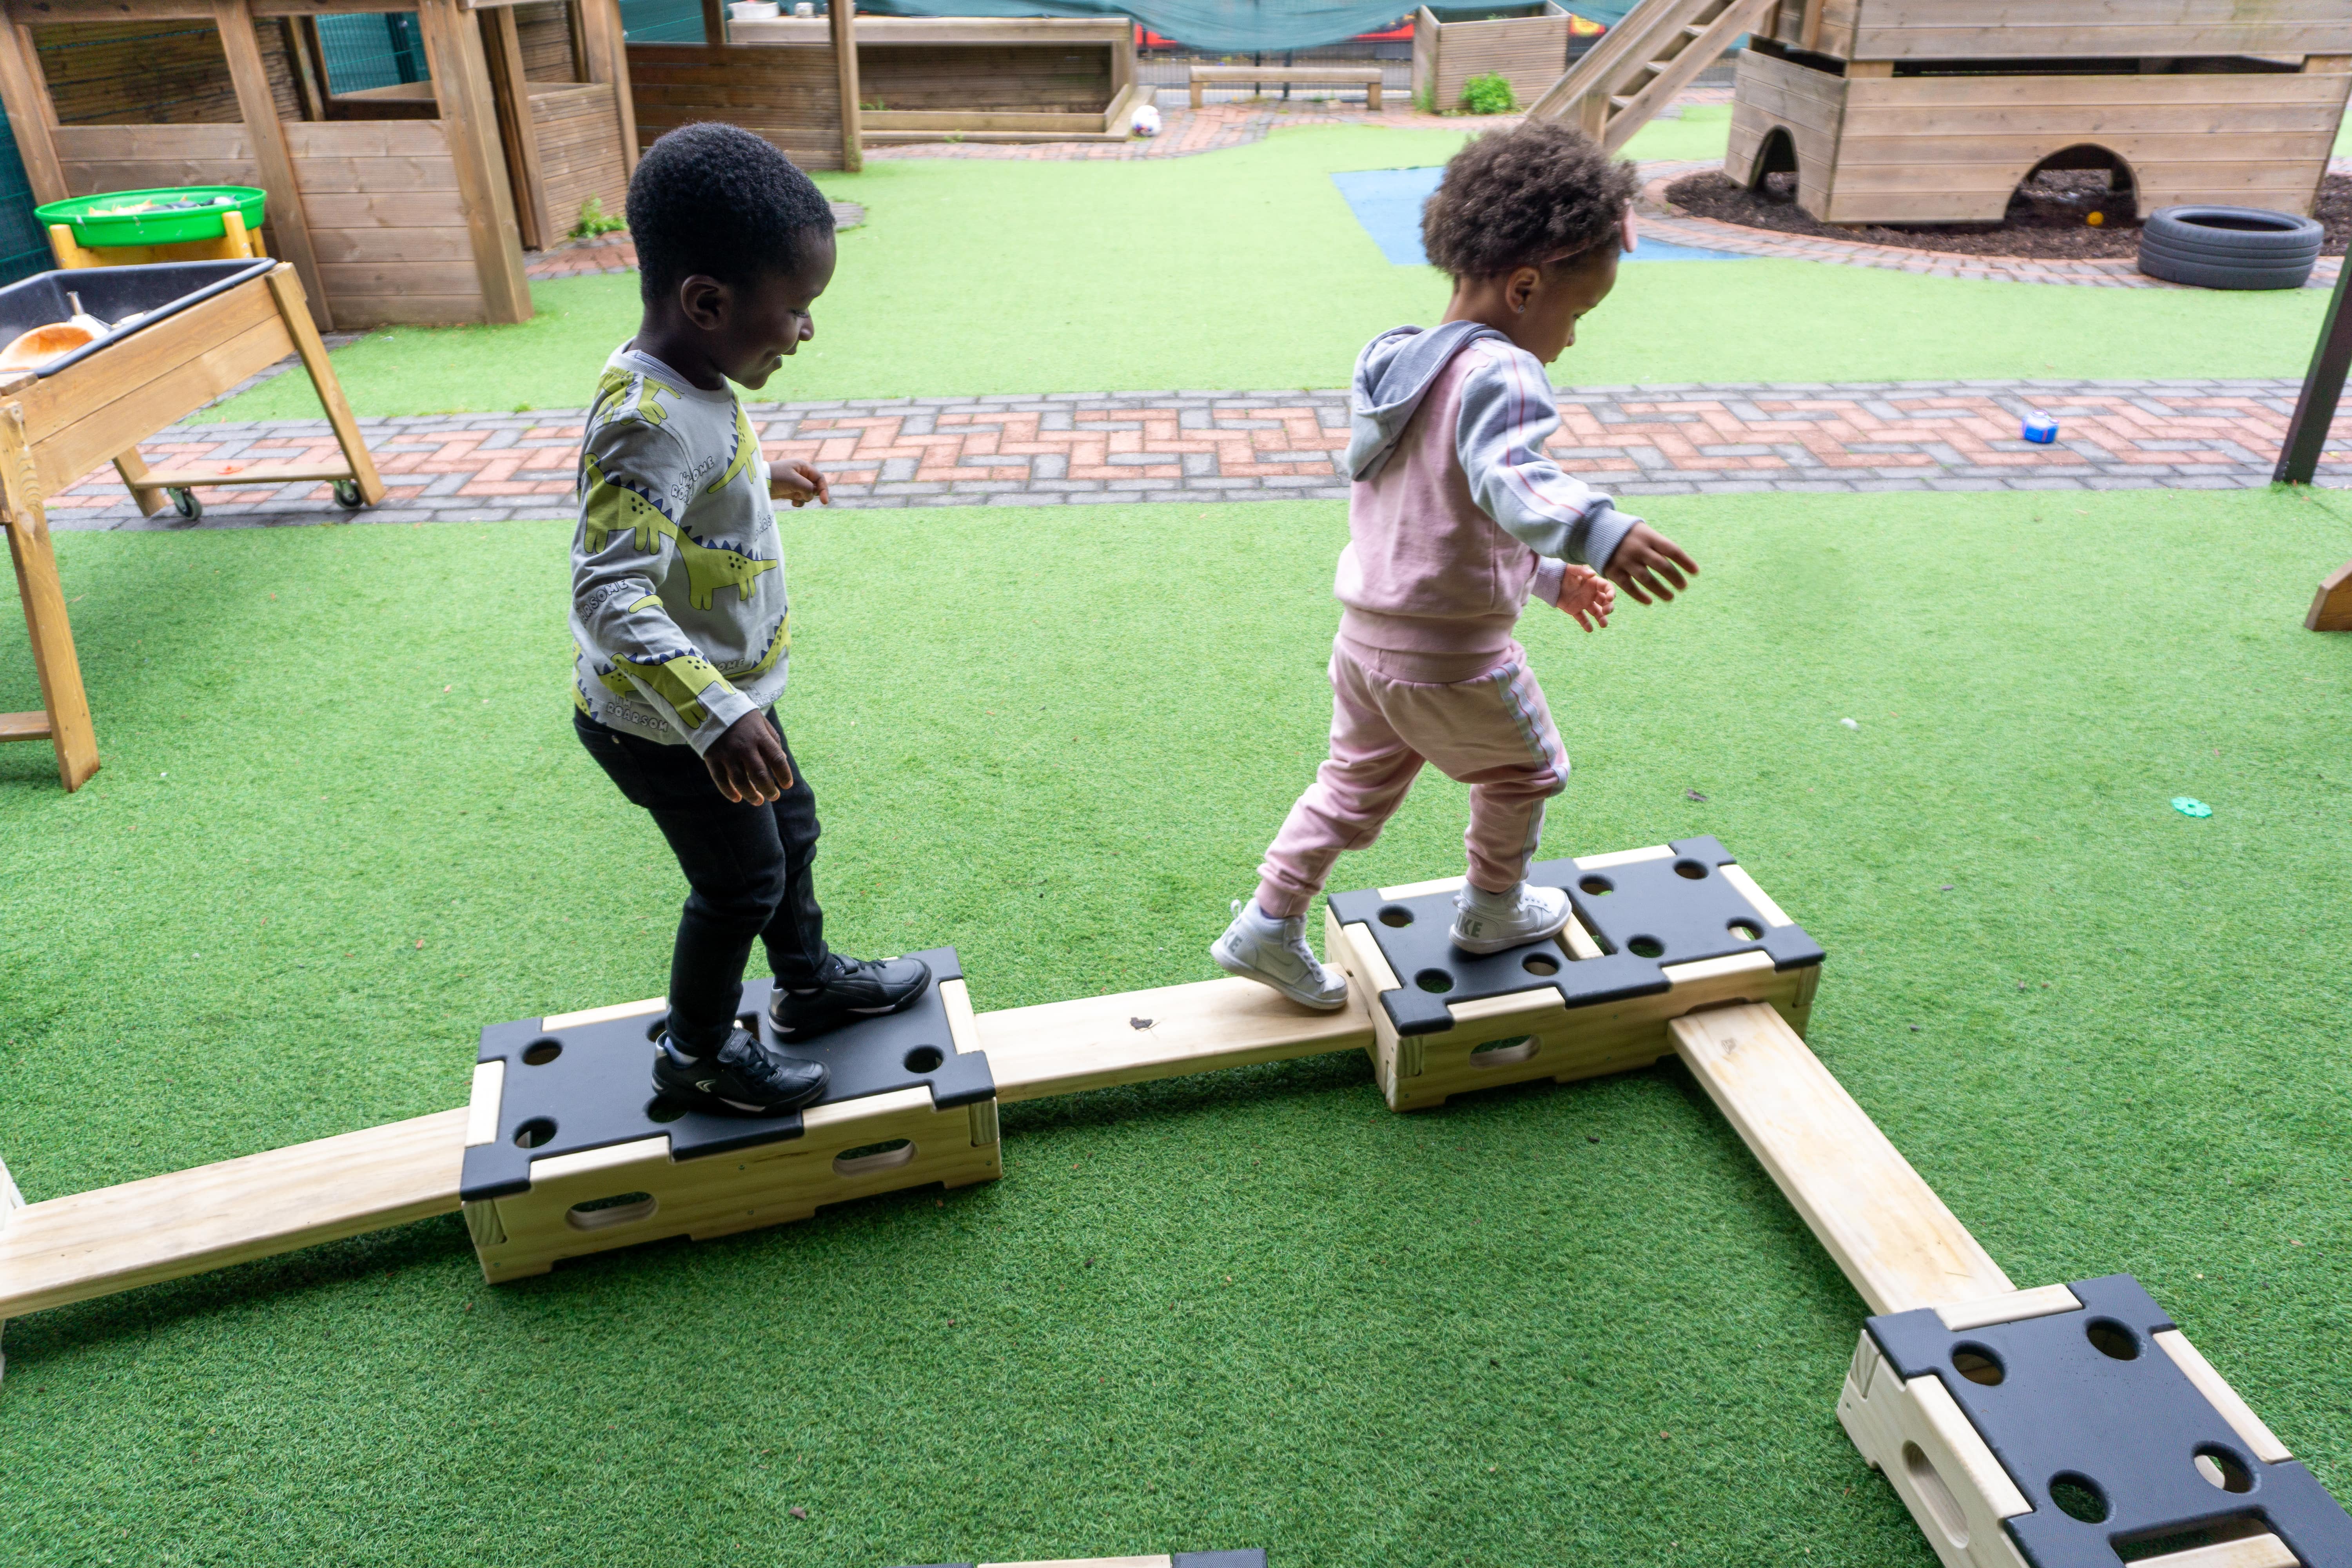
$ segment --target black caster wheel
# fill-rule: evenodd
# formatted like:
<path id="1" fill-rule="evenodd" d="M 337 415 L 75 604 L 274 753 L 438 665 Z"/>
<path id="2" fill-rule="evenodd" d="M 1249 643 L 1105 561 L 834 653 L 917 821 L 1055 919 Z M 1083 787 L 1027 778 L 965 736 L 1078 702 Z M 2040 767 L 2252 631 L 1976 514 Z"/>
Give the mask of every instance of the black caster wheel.
<path id="1" fill-rule="evenodd" d="M 192 521 L 200 519 L 204 512 L 204 504 L 190 488 L 169 488 L 167 492 L 178 515 Z"/>
<path id="2" fill-rule="evenodd" d="M 364 504 L 362 494 L 356 479 L 335 480 L 331 489 L 338 503 L 346 509 L 356 510 Z"/>

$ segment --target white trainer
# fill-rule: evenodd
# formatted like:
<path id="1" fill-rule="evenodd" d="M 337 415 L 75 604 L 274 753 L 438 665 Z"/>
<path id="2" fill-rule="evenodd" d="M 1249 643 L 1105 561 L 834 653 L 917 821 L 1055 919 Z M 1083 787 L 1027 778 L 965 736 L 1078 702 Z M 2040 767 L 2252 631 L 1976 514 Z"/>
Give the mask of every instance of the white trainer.
<path id="1" fill-rule="evenodd" d="M 1347 980 L 1343 973 L 1320 963 L 1306 944 L 1304 916 L 1276 919 L 1263 914 L 1253 899 L 1234 901 L 1234 919 L 1209 951 L 1214 963 L 1230 973 L 1265 984 L 1303 1005 L 1321 1011 L 1335 1011 L 1346 1005 Z"/>
<path id="2" fill-rule="evenodd" d="M 1457 912 L 1450 932 L 1453 943 L 1469 953 L 1486 955 L 1549 939 L 1563 931 L 1572 911 L 1567 892 L 1521 882 L 1507 893 L 1491 894 L 1466 883 L 1456 900 Z"/>

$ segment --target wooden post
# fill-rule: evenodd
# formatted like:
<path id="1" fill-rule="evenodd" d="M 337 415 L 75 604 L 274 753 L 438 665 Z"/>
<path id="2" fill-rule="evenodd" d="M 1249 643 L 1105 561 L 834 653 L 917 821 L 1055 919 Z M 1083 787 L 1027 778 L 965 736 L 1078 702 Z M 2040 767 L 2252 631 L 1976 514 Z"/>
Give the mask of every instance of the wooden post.
<path id="1" fill-rule="evenodd" d="M 0 715 L 0 740 L 47 738 L 53 742 L 61 783 L 68 791 L 77 790 L 100 766 L 93 726 L 72 640 L 48 526 L 26 435 L 22 405 L 12 402 L 0 410 L 0 523 L 6 531 L 44 704 L 46 723 L 32 723 L 39 715 Z"/>
<path id="2" fill-rule="evenodd" d="M 304 309 L 299 276 L 282 264 L 266 276 L 271 292 L 366 505 L 380 504 L 386 489 L 331 363 L 325 346 Z"/>
<path id="3" fill-rule="evenodd" d="M 1819 44 L 1823 17 L 1824 0 L 1806 0 L 1801 27 L 1801 48 L 1807 52 L 1818 52 Z"/>
<path id="4" fill-rule="evenodd" d="M 2306 628 L 2317 631 L 2352 632 L 2352 563 L 2347 563 L 2321 583 L 2306 617 Z"/>
<path id="5" fill-rule="evenodd" d="M 267 193 L 269 223 L 278 234 L 277 253 L 298 269 L 310 291 L 312 318 L 320 330 L 332 330 L 332 319 L 307 227 L 307 218 L 290 151 L 284 134 L 247 0 L 213 0 L 214 16 L 258 173 L 258 182 Z"/>
<path id="6" fill-rule="evenodd" d="M 37 204 L 62 200 L 69 195 L 51 133 L 57 121 L 29 28 L 0 18 L 0 96 Z"/>
<path id="7" fill-rule="evenodd" d="M 614 86 L 625 175 L 634 174 L 639 154 L 634 104 L 627 67 L 625 32 L 616 0 L 575 0 L 576 12 L 581 21 L 589 80 L 608 83 Z"/>
<path id="8" fill-rule="evenodd" d="M 855 31 L 855 0 L 829 0 L 828 7 L 831 37 L 836 64 L 841 110 L 842 165 L 845 172 L 860 173 L 863 166 L 859 77 Z"/>
<path id="9" fill-rule="evenodd" d="M 583 15 L 586 0 L 566 0 L 565 14 L 572 62 L 572 80 L 582 83 L 591 82 L 599 79 L 591 74 L 588 47 Z"/>
<path id="10" fill-rule="evenodd" d="M 315 21 L 310 18 L 279 17 L 278 21 L 293 81 L 305 120 L 322 122 L 326 118 L 324 76 L 317 53 L 310 47 L 310 37 L 303 24 Z"/>
<path id="11" fill-rule="evenodd" d="M 545 189 L 523 56 L 512 5 L 501 5 L 477 11 L 522 247 L 543 251 L 558 237 L 546 205 Z"/>
<path id="12" fill-rule="evenodd" d="M 713 48 L 723 47 L 728 41 L 725 25 L 725 14 L 722 0 L 700 0 L 700 8 L 704 29 L 706 46 Z"/>
<path id="13" fill-rule="evenodd" d="M 488 317 L 493 324 L 530 320 L 533 306 L 519 243 L 515 209 L 502 155 L 493 144 L 499 129 L 479 31 L 458 0 L 419 0 L 417 13 L 436 98 L 447 137 Z"/>
<path id="14" fill-rule="evenodd" d="M 2274 482 L 2294 485 L 2310 485 L 2327 442 L 2348 373 L 2352 371 L 2352 257 L 2345 259 L 2274 475 Z"/>

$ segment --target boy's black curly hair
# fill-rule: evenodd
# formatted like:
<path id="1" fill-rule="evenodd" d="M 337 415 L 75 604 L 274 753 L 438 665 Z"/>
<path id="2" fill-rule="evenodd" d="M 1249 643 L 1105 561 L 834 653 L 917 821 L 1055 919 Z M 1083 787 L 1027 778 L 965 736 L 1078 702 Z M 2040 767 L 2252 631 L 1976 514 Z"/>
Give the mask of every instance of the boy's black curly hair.
<path id="1" fill-rule="evenodd" d="M 832 232 L 834 221 L 828 203 L 812 181 L 772 144 L 734 125 L 699 121 L 669 132 L 646 149 L 628 185 L 625 207 L 627 226 L 637 254 L 643 300 L 648 303 L 673 291 L 688 277 L 700 273 L 731 284 L 748 284 L 763 272 L 793 270 L 804 258 L 814 236 Z"/>
<path id="2" fill-rule="evenodd" d="M 1528 121 L 1510 130 L 1484 133 L 1468 143 L 1446 165 L 1442 183 L 1424 206 L 1422 226 L 1425 251 L 1432 264 L 1455 279 L 1488 278 L 1572 253 L 1580 256 L 1606 247 L 1612 255 L 1621 245 L 1622 218 L 1638 188 L 1633 163 L 1613 160 L 1585 133 L 1554 122 Z"/>

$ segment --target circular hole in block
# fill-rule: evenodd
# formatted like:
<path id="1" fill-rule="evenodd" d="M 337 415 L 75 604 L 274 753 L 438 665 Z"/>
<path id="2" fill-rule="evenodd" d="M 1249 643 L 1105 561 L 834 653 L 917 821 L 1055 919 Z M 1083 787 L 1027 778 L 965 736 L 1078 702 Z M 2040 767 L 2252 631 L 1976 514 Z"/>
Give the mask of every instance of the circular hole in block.
<path id="1" fill-rule="evenodd" d="M 1972 1342 L 1959 1344 L 1954 1348 L 1951 1359 L 1955 1370 L 1970 1382 L 1988 1386 L 1997 1386 L 2005 1380 L 2005 1369 L 1996 1354 L 1987 1346 Z"/>
<path id="2" fill-rule="evenodd" d="M 1414 913 L 1407 907 L 1398 904 L 1391 904 L 1382 907 L 1378 912 L 1377 918 L 1384 925 L 1393 928 L 1402 928 L 1413 924 Z"/>
<path id="3" fill-rule="evenodd" d="M 1596 875 L 1583 877 L 1579 883 L 1580 889 L 1591 896 L 1605 896 L 1614 891 L 1613 883 L 1607 878 Z"/>
<path id="4" fill-rule="evenodd" d="M 1539 1039 L 1530 1035 L 1502 1038 L 1484 1043 L 1474 1048 L 1469 1061 L 1474 1068 L 1491 1068 L 1513 1065 L 1529 1060 L 1536 1055 L 1539 1046 Z"/>
<path id="5" fill-rule="evenodd" d="M 652 1122 L 667 1124 L 679 1120 L 687 1113 L 685 1107 L 671 1100 L 657 1096 L 647 1103 L 646 1110 L 646 1118 Z"/>
<path id="6" fill-rule="evenodd" d="M 541 1146 L 552 1140 L 557 1131 L 557 1124 L 552 1119 L 541 1117 L 525 1121 L 516 1131 L 513 1141 L 516 1146 L 527 1149 Z"/>
<path id="7" fill-rule="evenodd" d="M 1696 880 L 1705 879 L 1708 873 L 1707 868 L 1703 864 L 1695 860 L 1685 858 L 1675 861 L 1674 868 L 1676 874 L 1684 879 Z"/>
<path id="8" fill-rule="evenodd" d="M 544 1037 L 531 1041 L 521 1053 L 521 1059 L 527 1065 L 537 1067 L 551 1063 L 559 1058 L 562 1050 L 562 1041 L 551 1037 Z"/>
<path id="9" fill-rule="evenodd" d="M 1561 967 L 1558 959 L 1548 953 L 1538 952 L 1526 956 L 1522 961 L 1522 966 L 1528 973 L 1546 977 L 1557 974 Z"/>
<path id="10" fill-rule="evenodd" d="M 1649 936 L 1635 936 L 1627 942 L 1629 952 L 1644 958 L 1655 959 L 1663 956 L 1665 951 L 1664 945 L 1658 939 Z"/>
<path id="11" fill-rule="evenodd" d="M 653 1195 L 643 1192 L 631 1192 L 589 1200 L 572 1205 L 566 1214 L 566 1223 L 575 1229 L 592 1231 L 634 1223 L 651 1218 L 658 1209 L 658 1202 Z"/>
<path id="12" fill-rule="evenodd" d="M 1753 921 L 1743 919 L 1735 919 L 1727 923 L 1727 931 L 1744 941 L 1752 942 L 1760 940 L 1762 933 L 1761 928 Z"/>
<path id="13" fill-rule="evenodd" d="M 2060 1510 L 2077 1521 L 2094 1524 L 2105 1521 L 2110 1511 L 2110 1505 L 2103 1489 L 2090 1478 L 2078 1472 L 2065 1471 L 2053 1477 L 2049 1489 L 2052 1500 Z"/>
<path id="14" fill-rule="evenodd" d="M 1965 1548 L 1970 1540 L 1966 1517 L 1956 1498 L 1916 1443 L 1906 1442 L 1901 1452 L 1906 1475 L 1935 1524 L 1953 1548 Z"/>
<path id="15" fill-rule="evenodd" d="M 905 1069 L 910 1073 L 927 1074 L 937 1070 L 944 1062 L 944 1053 L 936 1046 L 923 1045 L 908 1051 L 903 1059 Z"/>
<path id="16" fill-rule="evenodd" d="M 898 1139 L 847 1150 L 835 1157 L 833 1163 L 836 1174 L 845 1176 L 867 1174 L 905 1165 L 915 1158 L 917 1148 L 910 1140 Z"/>
<path id="17" fill-rule="evenodd" d="M 2216 1445 L 2208 1445 L 2198 1448 L 2193 1461 L 2200 1477 L 2216 1488 L 2232 1493 L 2244 1493 L 2253 1489 L 2254 1479 L 2250 1468 L 2235 1454 Z"/>
<path id="18" fill-rule="evenodd" d="M 1430 968 L 1420 971 L 1414 977 L 1414 983 L 1421 989 L 1426 992 L 1441 994 L 1450 991 L 1454 985 L 1454 980 L 1450 973 L 1442 969 Z"/>
<path id="19" fill-rule="evenodd" d="M 2085 1328 L 2086 1336 L 2094 1347 L 2109 1358 L 2123 1361 L 2137 1360 L 2141 1349 L 2137 1336 L 2122 1323 L 2111 1319 L 2094 1319 Z"/>

